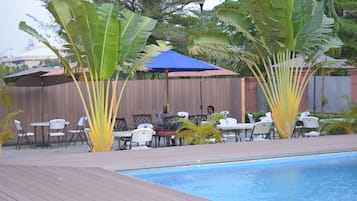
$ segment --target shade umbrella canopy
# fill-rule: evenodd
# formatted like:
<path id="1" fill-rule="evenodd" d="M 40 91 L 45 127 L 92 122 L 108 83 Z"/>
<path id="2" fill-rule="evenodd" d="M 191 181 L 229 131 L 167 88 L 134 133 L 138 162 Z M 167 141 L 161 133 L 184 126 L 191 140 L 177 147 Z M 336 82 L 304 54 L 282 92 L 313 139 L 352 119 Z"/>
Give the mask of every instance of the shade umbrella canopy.
<path id="1" fill-rule="evenodd" d="M 221 69 L 220 68 L 216 66 L 200 60 L 181 54 L 176 52 L 172 50 L 168 50 L 161 53 L 157 56 L 153 58 L 154 59 L 150 62 L 145 62 L 144 65 L 150 69 L 148 70 L 152 72 L 165 73 L 166 83 L 166 101 L 167 107 L 169 103 L 168 80 L 168 73 L 171 72 L 194 71 L 217 70 Z"/>
<path id="2" fill-rule="evenodd" d="M 20 86 L 26 86 L 31 87 L 36 86 L 40 87 L 44 86 L 48 86 L 69 82 L 73 80 L 69 77 L 65 76 L 61 76 L 43 77 L 42 75 L 46 73 L 48 73 L 54 70 L 56 70 L 56 68 L 52 67 L 40 67 L 36 68 L 33 68 L 13 74 L 10 75 L 4 78 L 4 80 L 7 85 Z"/>
<path id="3" fill-rule="evenodd" d="M 219 76 L 231 76 L 238 75 L 238 73 L 232 71 L 227 69 L 222 68 L 217 66 L 218 69 L 219 67 L 219 70 L 213 70 L 195 71 L 175 72 L 171 72 L 167 75 L 170 77 L 202 77 Z"/>
<path id="4" fill-rule="evenodd" d="M 54 67 L 36 67 L 38 68 L 33 68 L 10 75 L 4 78 L 5 83 L 9 86 L 24 87 L 40 87 L 41 110 L 40 113 L 42 122 L 44 119 L 43 97 L 43 93 L 44 87 L 64 83 L 70 82 L 72 81 L 71 77 L 64 75 L 59 76 L 43 77 L 43 75 L 52 71 L 56 70 L 56 68 Z"/>
<path id="5" fill-rule="evenodd" d="M 56 76 L 70 77 L 70 75 L 66 75 L 66 73 L 64 67 L 59 67 L 61 68 L 58 68 L 54 70 L 49 72 L 42 75 L 40 76 L 45 77 L 58 77 Z M 75 74 L 77 79 L 78 79 L 77 76 L 78 75 L 82 72 L 84 72 L 89 72 L 88 68 L 83 68 L 79 70 L 82 71 L 80 72 L 75 72 Z M 70 65 L 70 69 L 71 67 L 72 71 L 78 71 L 75 69 L 77 65 L 77 62 L 73 62 Z"/>
<path id="6" fill-rule="evenodd" d="M 169 73 L 170 72 L 193 71 L 216 70 L 220 69 L 216 66 L 200 60 L 181 54 L 176 52 L 172 50 L 168 50 L 168 51 L 163 52 L 157 56 L 150 62 L 143 63 L 153 72 L 157 72 L 164 73 L 166 68 L 167 69 Z"/>

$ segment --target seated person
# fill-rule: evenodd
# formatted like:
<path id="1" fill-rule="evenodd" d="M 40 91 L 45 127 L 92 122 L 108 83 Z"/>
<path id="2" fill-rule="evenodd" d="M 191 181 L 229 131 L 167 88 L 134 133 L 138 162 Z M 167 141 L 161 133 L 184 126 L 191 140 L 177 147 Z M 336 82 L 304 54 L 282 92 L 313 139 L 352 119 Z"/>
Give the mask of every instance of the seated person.
<path id="1" fill-rule="evenodd" d="M 167 105 L 164 105 L 163 107 L 163 111 L 160 112 L 157 117 L 157 125 L 164 125 L 165 120 L 165 116 L 166 117 L 174 115 L 168 112 L 168 108 Z"/>
<path id="2" fill-rule="evenodd" d="M 215 109 L 213 105 L 209 105 L 208 107 L 207 105 L 207 121 L 212 120 L 212 117 L 215 112 Z"/>

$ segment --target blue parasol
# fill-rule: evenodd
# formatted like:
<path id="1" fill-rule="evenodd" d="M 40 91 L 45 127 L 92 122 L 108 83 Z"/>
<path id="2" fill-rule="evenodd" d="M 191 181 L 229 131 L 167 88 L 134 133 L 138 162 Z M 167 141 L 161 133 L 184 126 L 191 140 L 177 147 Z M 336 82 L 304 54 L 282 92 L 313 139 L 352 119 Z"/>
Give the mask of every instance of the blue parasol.
<path id="1" fill-rule="evenodd" d="M 172 50 L 168 50 L 161 53 L 157 56 L 153 58 L 154 59 L 150 62 L 145 62 L 144 65 L 150 69 L 148 70 L 152 72 L 165 73 L 166 83 L 166 103 L 168 107 L 169 105 L 169 95 L 168 90 L 169 86 L 168 79 L 168 73 L 171 72 L 195 71 L 216 70 L 220 70 L 220 68 L 216 66 L 200 60 L 181 54 L 176 52 Z"/>

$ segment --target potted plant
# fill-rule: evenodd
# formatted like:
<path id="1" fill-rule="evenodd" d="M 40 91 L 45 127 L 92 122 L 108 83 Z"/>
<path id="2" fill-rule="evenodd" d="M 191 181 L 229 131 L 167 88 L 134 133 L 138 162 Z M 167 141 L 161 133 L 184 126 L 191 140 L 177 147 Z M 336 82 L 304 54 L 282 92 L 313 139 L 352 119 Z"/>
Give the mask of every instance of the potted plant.
<path id="1" fill-rule="evenodd" d="M 350 107 L 350 111 L 348 112 L 343 112 L 341 113 L 342 119 L 331 120 L 323 126 L 323 130 L 328 133 L 337 133 L 341 134 L 341 132 L 344 132 L 348 134 L 355 133 L 357 133 L 357 104 L 351 104 Z"/>
<path id="2" fill-rule="evenodd" d="M 196 144 L 206 144 L 218 142 L 218 143 L 222 142 L 222 139 L 221 132 L 216 126 L 216 122 L 220 119 L 224 119 L 224 115 L 217 113 L 212 116 L 211 120 L 199 123 L 198 125 L 189 119 L 181 118 L 176 121 L 181 124 L 180 125 L 177 130 L 177 137 L 180 137 L 184 139 L 185 144 L 195 145 Z"/>

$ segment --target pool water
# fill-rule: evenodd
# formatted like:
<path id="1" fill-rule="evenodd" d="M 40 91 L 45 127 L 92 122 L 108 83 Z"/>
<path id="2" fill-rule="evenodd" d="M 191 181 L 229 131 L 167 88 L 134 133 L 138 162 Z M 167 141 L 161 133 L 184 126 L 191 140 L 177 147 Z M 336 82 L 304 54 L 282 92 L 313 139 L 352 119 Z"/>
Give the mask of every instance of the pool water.
<path id="1" fill-rule="evenodd" d="M 329 154 L 309 156 L 285 158 L 221 164 L 194 166 L 132 171 L 122 172 L 121 173 L 147 181 L 160 184 L 178 190 L 216 201 L 298 201 L 302 200 L 307 201 L 357 201 L 357 152 L 351 152 L 347 153 Z"/>

